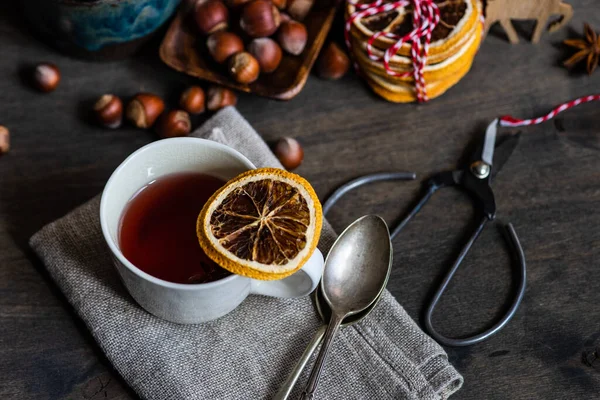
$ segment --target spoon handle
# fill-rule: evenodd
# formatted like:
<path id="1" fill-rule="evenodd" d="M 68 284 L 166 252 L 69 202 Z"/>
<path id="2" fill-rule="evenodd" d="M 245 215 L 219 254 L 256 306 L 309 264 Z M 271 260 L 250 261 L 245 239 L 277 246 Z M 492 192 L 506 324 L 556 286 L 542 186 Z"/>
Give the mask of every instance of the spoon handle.
<path id="1" fill-rule="evenodd" d="M 296 383 L 309 360 L 322 340 L 326 330 L 327 325 L 322 325 L 315 333 L 311 341 L 307 346 L 301 357 L 283 385 L 275 396 L 273 400 L 287 400 L 291 393 Z"/>
<path id="2" fill-rule="evenodd" d="M 301 400 L 312 400 L 314 397 L 320 375 L 324 366 L 326 358 L 329 352 L 330 347 L 337 332 L 342 322 L 344 316 L 333 313 L 331 317 L 329 324 L 325 333 L 324 339 L 319 354 L 313 367 L 306 387 L 301 397 Z"/>

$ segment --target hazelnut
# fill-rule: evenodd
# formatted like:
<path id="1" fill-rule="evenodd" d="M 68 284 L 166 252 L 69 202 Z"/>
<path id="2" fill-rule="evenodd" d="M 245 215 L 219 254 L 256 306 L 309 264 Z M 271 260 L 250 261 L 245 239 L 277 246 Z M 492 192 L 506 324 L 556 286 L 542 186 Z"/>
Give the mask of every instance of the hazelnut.
<path id="1" fill-rule="evenodd" d="M 148 93 L 139 93 L 128 103 L 126 110 L 126 118 L 137 127 L 142 128 L 148 128 L 152 126 L 158 117 L 164 110 L 164 103 L 162 99 L 156 95 Z"/>
<path id="2" fill-rule="evenodd" d="M 123 107 L 122 102 L 120 98 L 111 94 L 104 94 L 96 102 L 93 107 L 94 112 L 97 120 L 100 125 L 109 128 L 114 129 L 120 126 L 122 121 Z"/>
<path id="3" fill-rule="evenodd" d="M 258 78 L 260 71 L 260 67 L 258 62 L 249 52 L 241 52 L 232 56 L 229 62 L 229 71 L 231 76 L 239 83 L 247 84 L 253 82 Z"/>
<path id="4" fill-rule="evenodd" d="M 292 19 L 289 14 L 288 14 L 284 12 L 280 12 L 280 22 L 282 23 L 287 22 L 291 20 L 293 20 Z"/>
<path id="5" fill-rule="evenodd" d="M 7 153 L 10 149 L 10 137 L 9 130 L 4 126 L 0 126 L 0 155 Z"/>
<path id="6" fill-rule="evenodd" d="M 191 123 L 189 115 L 187 112 L 180 110 L 172 110 L 161 115 L 156 124 L 156 132 L 163 138 L 186 136 L 191 132 Z"/>
<path id="7" fill-rule="evenodd" d="M 53 64 L 49 63 L 42 63 L 37 65 L 34 69 L 33 82 L 37 89 L 42 92 L 50 92 L 56 89 L 60 81 L 61 77 L 60 72 L 57 66 Z"/>
<path id="8" fill-rule="evenodd" d="M 317 70 L 319 77 L 327 79 L 338 79 L 346 74 L 350 66 L 350 60 L 343 50 L 335 43 L 331 42 L 322 52 L 317 63 Z"/>
<path id="9" fill-rule="evenodd" d="M 278 9 L 268 0 L 254 0 L 243 7 L 240 24 L 241 28 L 251 37 L 266 37 L 275 33 L 280 24 L 280 17 Z"/>
<path id="10" fill-rule="evenodd" d="M 207 47 L 211 55 L 216 62 L 221 63 L 225 62 L 228 58 L 234 54 L 244 50 L 244 45 L 240 37 L 233 33 L 223 31 L 221 32 L 217 32 L 209 36 L 207 40 Z"/>
<path id="11" fill-rule="evenodd" d="M 258 38 L 249 43 L 248 49 L 249 53 L 255 57 L 260 67 L 261 72 L 270 73 L 276 70 L 280 63 L 282 58 L 282 51 L 279 45 L 273 40 L 269 38 Z"/>
<path id="12" fill-rule="evenodd" d="M 274 148 L 274 152 L 277 157 L 281 163 L 286 169 L 291 170 L 295 169 L 302 163 L 304 154 L 303 150 L 300 144 L 296 139 L 287 137 L 283 137 L 278 140 Z"/>
<path id="13" fill-rule="evenodd" d="M 303 24 L 292 20 L 282 24 L 278 32 L 278 40 L 282 48 L 287 52 L 293 55 L 297 55 L 301 54 L 305 47 L 307 42 L 307 30 Z"/>
<path id="14" fill-rule="evenodd" d="M 212 0 L 207 2 L 199 2 L 196 6 L 194 14 L 195 19 L 198 29 L 204 34 L 210 34 L 219 30 L 226 29 L 228 26 L 228 16 L 229 16 L 227 7 L 219 0 Z"/>
<path id="15" fill-rule="evenodd" d="M 205 112 L 205 95 L 204 91 L 201 87 L 197 86 L 191 86 L 182 93 L 179 104 L 182 109 L 191 114 L 199 114 Z"/>
<path id="16" fill-rule="evenodd" d="M 285 9 L 287 4 L 287 0 L 271 0 L 274 5 L 280 10 L 284 10 Z"/>
<path id="17" fill-rule="evenodd" d="M 301 22 L 306 16 L 308 14 L 314 3 L 314 0 L 288 0 L 287 11 L 292 18 Z"/>
<path id="18" fill-rule="evenodd" d="M 207 96 L 207 106 L 209 110 L 214 111 L 218 110 L 224 107 L 231 105 L 235 105 L 237 101 L 237 97 L 235 93 L 231 90 L 220 86 L 212 86 L 208 89 Z"/>

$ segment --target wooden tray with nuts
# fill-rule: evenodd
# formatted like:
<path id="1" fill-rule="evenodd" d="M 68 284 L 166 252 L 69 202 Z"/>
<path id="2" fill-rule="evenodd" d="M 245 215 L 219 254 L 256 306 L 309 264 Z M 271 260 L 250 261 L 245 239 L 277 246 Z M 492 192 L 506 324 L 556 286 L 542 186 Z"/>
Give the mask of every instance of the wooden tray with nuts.
<path id="1" fill-rule="evenodd" d="M 289 100 L 301 91 L 330 29 L 335 13 L 335 2 L 320 1 L 313 6 L 313 0 L 200 0 L 195 5 L 183 6 L 171 24 L 160 48 L 160 57 L 169 66 L 180 72 L 235 89 L 281 100 Z"/>

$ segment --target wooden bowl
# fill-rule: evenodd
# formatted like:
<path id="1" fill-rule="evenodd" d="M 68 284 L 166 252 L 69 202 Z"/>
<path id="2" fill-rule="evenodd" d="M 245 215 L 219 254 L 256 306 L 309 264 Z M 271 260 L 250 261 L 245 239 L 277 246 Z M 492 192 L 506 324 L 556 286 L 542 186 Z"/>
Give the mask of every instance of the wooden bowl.
<path id="1" fill-rule="evenodd" d="M 319 8 L 316 4 L 303 22 L 306 26 L 308 34 L 308 39 L 306 47 L 300 55 L 296 56 L 285 54 L 277 70 L 269 74 L 262 73 L 258 80 L 248 85 L 237 83 L 229 77 L 224 66 L 216 64 L 209 55 L 205 45 L 206 38 L 197 32 L 184 8 L 180 10 L 170 26 L 160 48 L 160 57 L 168 65 L 177 71 L 241 91 L 281 100 L 289 100 L 299 93 L 305 84 L 309 73 L 323 45 L 334 18 L 336 10 L 334 6 L 330 6 Z"/>

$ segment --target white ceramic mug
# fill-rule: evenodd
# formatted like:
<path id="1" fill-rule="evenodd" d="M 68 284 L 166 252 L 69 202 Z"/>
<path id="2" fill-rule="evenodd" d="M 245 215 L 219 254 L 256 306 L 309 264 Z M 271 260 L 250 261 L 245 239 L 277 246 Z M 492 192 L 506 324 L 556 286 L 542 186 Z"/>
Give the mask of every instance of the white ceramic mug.
<path id="1" fill-rule="evenodd" d="M 114 171 L 103 191 L 100 208 L 100 218 L 103 235 L 111 252 L 114 263 L 129 293 L 144 309 L 158 317 L 177 323 L 198 323 L 216 319 L 235 309 L 250 293 L 278 297 L 298 297 L 307 295 L 315 289 L 320 279 L 324 263 L 322 255 L 318 249 L 300 271 L 282 280 L 270 281 L 260 281 L 237 275 L 232 275 L 213 282 L 198 284 L 182 284 L 169 282 L 152 276 L 139 269 L 125 258 L 119 247 L 119 229 L 121 217 L 127 203 L 140 188 L 161 176 L 179 172 L 197 172 L 209 174 L 224 180 L 228 180 L 245 171 L 256 167 L 240 153 L 226 146 L 213 141 L 190 137 L 166 139 L 151 143 L 133 153 Z"/>

